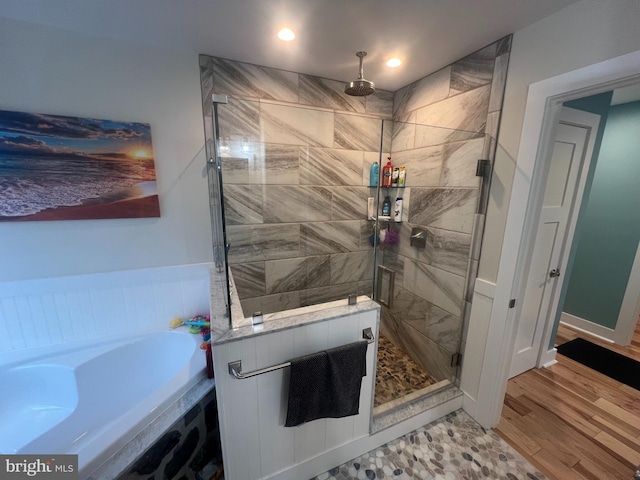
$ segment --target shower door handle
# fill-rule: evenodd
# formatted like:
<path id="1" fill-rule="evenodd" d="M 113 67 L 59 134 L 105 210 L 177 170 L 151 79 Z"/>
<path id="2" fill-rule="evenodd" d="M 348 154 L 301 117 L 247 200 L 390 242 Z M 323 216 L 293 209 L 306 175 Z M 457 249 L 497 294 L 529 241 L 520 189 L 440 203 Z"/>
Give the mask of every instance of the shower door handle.
<path id="1" fill-rule="evenodd" d="M 382 265 L 379 264 L 376 281 L 376 298 L 377 302 L 386 307 L 391 309 L 393 305 L 395 271 Z"/>

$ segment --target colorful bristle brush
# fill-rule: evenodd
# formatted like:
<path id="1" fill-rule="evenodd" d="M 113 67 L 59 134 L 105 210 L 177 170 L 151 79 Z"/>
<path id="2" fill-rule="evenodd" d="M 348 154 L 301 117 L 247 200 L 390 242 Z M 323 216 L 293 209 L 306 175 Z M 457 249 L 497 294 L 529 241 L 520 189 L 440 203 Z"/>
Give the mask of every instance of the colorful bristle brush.
<path id="1" fill-rule="evenodd" d="M 192 319 L 185 321 L 179 318 L 174 318 L 170 323 L 170 328 L 176 328 L 180 326 L 185 325 L 199 327 L 206 327 L 210 326 L 210 322 L 204 319 L 204 317 L 196 317 L 199 319 Z"/>

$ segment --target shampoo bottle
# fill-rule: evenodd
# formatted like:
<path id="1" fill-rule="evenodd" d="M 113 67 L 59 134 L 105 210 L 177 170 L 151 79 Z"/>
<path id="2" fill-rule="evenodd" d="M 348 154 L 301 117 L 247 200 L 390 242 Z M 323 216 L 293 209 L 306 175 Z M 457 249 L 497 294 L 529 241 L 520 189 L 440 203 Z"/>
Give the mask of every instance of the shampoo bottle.
<path id="1" fill-rule="evenodd" d="M 399 171 L 399 167 L 395 167 L 393 168 L 392 179 L 392 184 L 391 182 L 392 187 L 397 187 L 398 185 Z"/>
<path id="2" fill-rule="evenodd" d="M 397 197 L 395 203 L 393 215 L 393 221 L 396 222 L 402 222 L 402 218 L 403 198 L 401 197 Z"/>
<path id="3" fill-rule="evenodd" d="M 384 200 L 383 202 L 382 209 L 382 216 L 390 217 L 391 213 L 391 201 L 389 196 L 387 195 Z"/>
<path id="4" fill-rule="evenodd" d="M 392 179 L 393 169 L 391 162 L 391 157 L 388 157 L 388 161 L 386 165 L 383 167 L 382 172 L 382 183 L 381 183 L 383 187 L 390 187 L 392 183 Z"/>
<path id="5" fill-rule="evenodd" d="M 398 187 L 404 187 L 406 182 L 406 168 L 404 167 L 400 167 L 399 169 L 398 182 Z"/>
<path id="6" fill-rule="evenodd" d="M 370 186 L 372 187 L 376 187 L 378 186 L 379 174 L 379 167 L 378 163 L 373 163 L 370 168 Z"/>

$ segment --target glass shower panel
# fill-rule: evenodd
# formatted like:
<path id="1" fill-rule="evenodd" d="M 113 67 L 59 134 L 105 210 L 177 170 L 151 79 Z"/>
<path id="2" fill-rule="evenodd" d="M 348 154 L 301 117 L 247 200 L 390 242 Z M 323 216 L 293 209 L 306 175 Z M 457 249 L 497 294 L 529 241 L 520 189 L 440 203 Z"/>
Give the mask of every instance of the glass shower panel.
<path id="1" fill-rule="evenodd" d="M 377 197 L 376 189 L 369 186 L 370 164 L 379 162 L 381 142 L 381 120 L 362 116 L 341 114 L 331 111 L 229 97 L 227 104 L 218 107 L 219 132 L 218 141 L 220 153 L 229 265 L 245 318 L 257 312 L 272 313 L 346 298 L 351 294 L 372 296 L 375 249 L 373 245 L 374 221 L 368 218 L 368 201 Z"/>
<path id="2" fill-rule="evenodd" d="M 384 135 L 391 138 L 389 151 L 382 158 L 381 171 L 390 156 L 392 167 L 405 169 L 404 186 L 396 182 L 388 187 L 382 186 L 379 193 L 380 206 L 389 201 L 393 207 L 390 218 L 378 211 L 377 234 L 378 241 L 376 261 L 378 290 L 391 289 L 375 298 L 382 304 L 378 373 L 376 392 L 376 406 L 409 394 L 427 393 L 455 382 L 469 278 L 472 238 L 480 199 L 481 179 L 476 173 L 479 159 L 488 158 L 492 144 L 485 134 L 398 121 L 383 121 Z M 402 203 L 401 212 L 394 206 Z M 392 182 L 396 175 L 392 170 Z"/>
<path id="3" fill-rule="evenodd" d="M 226 258 L 227 244 L 222 192 L 221 159 L 217 141 L 219 128 L 218 117 L 218 100 L 224 101 L 224 96 L 217 98 L 215 94 L 213 97 L 204 100 L 203 105 L 205 132 L 205 150 L 207 161 L 206 170 L 209 193 L 209 208 L 212 239 L 213 258 L 214 268 L 210 271 L 211 292 L 211 327 L 213 331 L 219 330 L 223 331 L 232 327 L 230 288 L 228 263 Z"/>

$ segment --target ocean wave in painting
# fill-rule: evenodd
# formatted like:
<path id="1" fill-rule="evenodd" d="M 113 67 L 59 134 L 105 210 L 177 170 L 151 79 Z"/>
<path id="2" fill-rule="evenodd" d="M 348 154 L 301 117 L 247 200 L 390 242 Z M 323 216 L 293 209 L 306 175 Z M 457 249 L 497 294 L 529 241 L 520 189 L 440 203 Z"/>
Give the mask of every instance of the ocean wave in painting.
<path id="1" fill-rule="evenodd" d="M 69 207 L 106 204 L 121 200 L 142 198 L 151 195 L 145 190 L 155 191 L 155 170 L 150 125 L 141 123 L 70 117 L 0 110 L 0 220 L 20 219 L 60 207 Z M 157 216 L 157 207 L 138 212 L 138 216 Z M 81 218 L 95 218 L 84 210 L 78 209 Z M 70 217 L 67 212 L 58 219 Z M 128 215 L 124 208 L 122 215 Z"/>
<path id="2" fill-rule="evenodd" d="M 0 217 L 20 217 L 34 214 L 44 210 L 64 206 L 74 206 L 105 203 L 157 194 L 155 186 L 155 172 L 152 158 L 133 162 L 124 162 L 81 159 L 70 159 L 66 160 L 10 158 L 0 158 Z"/>

